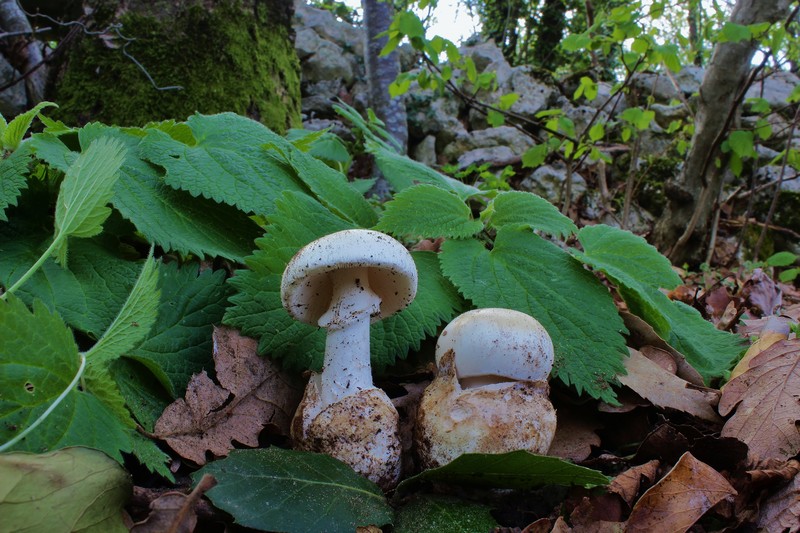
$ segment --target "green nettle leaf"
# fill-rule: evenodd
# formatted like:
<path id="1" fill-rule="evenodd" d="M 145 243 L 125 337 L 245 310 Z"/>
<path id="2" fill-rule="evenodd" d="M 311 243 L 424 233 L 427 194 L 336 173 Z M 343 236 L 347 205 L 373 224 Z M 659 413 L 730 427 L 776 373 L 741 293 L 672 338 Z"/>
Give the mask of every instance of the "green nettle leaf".
<path id="1" fill-rule="evenodd" d="M 0 442 L 6 443 L 33 423 L 67 390 L 66 396 L 36 428 L 13 446 L 14 450 L 41 452 L 76 445 L 89 446 L 103 451 L 121 463 L 123 458 L 119 451 L 131 451 L 133 430 L 125 426 L 111 410 L 87 390 L 69 389 L 80 368 L 80 357 L 71 332 L 57 315 L 52 313 L 36 300 L 31 313 L 18 298 L 12 296 L 0 302 L 0 389 L 4 392 L 0 404 Z"/>
<path id="2" fill-rule="evenodd" d="M 405 480 L 398 487 L 398 491 L 402 492 L 420 481 L 431 481 L 448 484 L 526 490 L 548 485 L 574 485 L 589 488 L 607 485 L 611 479 L 598 471 L 576 465 L 556 457 L 536 455 L 524 450 L 519 450 L 501 454 L 465 454 L 444 466 L 428 470 Z"/>
<path id="3" fill-rule="evenodd" d="M 55 242 L 61 241 L 55 252 L 57 260 L 61 265 L 66 263 L 67 246 L 66 237 L 91 237 L 101 232 L 103 223 L 111 213 L 111 209 L 107 206 L 113 194 L 113 188 L 119 176 L 119 170 L 127 151 L 120 142 L 109 138 L 102 138 L 93 142 L 75 161 L 67 171 L 59 192 L 55 214 Z"/>
<path id="4" fill-rule="evenodd" d="M 722 376 L 741 351 L 741 341 L 737 336 L 718 330 L 695 310 L 678 302 L 674 302 L 657 289 L 661 288 L 672 289 L 680 283 L 680 279 L 672 269 L 669 261 L 643 239 L 629 232 L 602 225 L 583 227 L 577 235 L 585 251 L 573 250 L 573 255 L 596 270 L 600 270 L 615 282 L 621 295 L 631 311 L 649 323 L 661 337 L 686 356 L 688 362 L 706 379 Z"/>
<path id="5" fill-rule="evenodd" d="M 437 255 L 432 252 L 412 252 L 418 273 L 418 287 L 416 299 L 403 311 L 371 325 L 371 354 L 375 368 L 379 370 L 394 363 L 398 357 L 403 359 L 410 350 L 419 350 L 421 341 L 437 334 L 440 324 L 448 322 L 464 310 L 464 304 L 456 289 L 442 274 Z"/>
<path id="6" fill-rule="evenodd" d="M 583 34 L 570 34 L 560 43 L 563 49 L 568 52 L 576 52 L 589 46 L 591 42 L 591 38 L 587 35 L 582 33 Z"/>
<path id="7" fill-rule="evenodd" d="M 128 154 L 122 166 L 112 200 L 113 205 L 126 219 L 130 220 L 149 242 L 179 253 L 213 257 L 220 256 L 240 262 L 251 253 L 254 241 L 260 233 L 260 228 L 237 208 L 200 197 L 193 197 L 190 193 L 174 189 L 166 184 L 158 169 L 146 161 L 148 147 L 139 136 L 96 124 L 90 124 L 80 130 L 81 144 L 85 146 L 95 137 L 102 135 L 111 136 L 123 142 L 128 149 Z M 41 151 L 36 152 L 39 157 L 43 157 Z"/>
<path id="8" fill-rule="evenodd" d="M 286 264 L 301 247 L 326 234 L 356 227 L 351 223 L 342 219 L 308 196 L 295 193 L 287 193 L 276 202 L 276 213 L 267 217 L 269 223 L 265 236 L 256 241 L 257 248 L 253 255 L 244 260 L 249 270 L 237 270 L 229 282 L 238 292 L 229 299 L 232 305 L 225 312 L 223 323 L 240 329 L 245 335 L 260 339 L 258 351 L 275 356 L 288 355 L 285 362 L 290 369 L 321 368 L 322 362 L 320 346 L 324 346 L 325 330 L 311 327 L 294 320 L 284 309 L 280 297 L 280 282 Z"/>
<path id="9" fill-rule="evenodd" d="M 126 354 L 146 337 L 156 320 L 160 294 L 158 287 L 158 267 L 151 253 L 144 264 L 138 279 L 127 299 L 114 320 L 97 343 L 86 353 L 87 361 L 91 365 L 107 362 Z"/>
<path id="10" fill-rule="evenodd" d="M 405 189 L 394 196 L 392 200 L 385 204 L 385 210 L 374 229 L 397 236 L 461 238 L 472 236 L 483 228 L 481 222 L 472 218 L 471 209 L 457 196 L 453 193 L 433 185 L 421 184 Z"/>
<path id="11" fill-rule="evenodd" d="M 24 136 L 27 132 L 34 118 L 46 107 L 59 107 L 54 103 L 45 101 L 39 103 L 34 107 L 26 112 L 16 116 L 3 130 L 0 139 L 5 150 L 12 151 L 16 150 L 19 146 Z"/>
<path id="12" fill-rule="evenodd" d="M 229 299 L 233 305 L 226 310 L 223 322 L 239 329 L 245 334 L 259 339 L 259 351 L 281 359 L 288 368 L 320 370 L 323 361 L 326 330 L 295 321 L 283 307 L 280 297 L 280 284 L 284 268 L 293 255 L 304 245 L 327 234 L 354 227 L 308 197 L 289 193 L 277 203 L 277 213 L 268 217 L 269 225 L 264 238 L 257 241 L 258 250 L 245 261 L 250 270 L 238 270 L 230 282 L 238 292 Z M 422 339 L 435 333 L 440 324 L 451 319 L 462 307 L 458 294 L 449 282 L 443 278 L 434 254 L 427 252 L 413 252 L 419 275 L 417 298 L 408 308 L 371 326 L 371 347 L 373 362 L 377 367 L 392 364 L 397 356 L 404 357 L 409 349 L 418 348 Z"/>
<path id="13" fill-rule="evenodd" d="M 150 370 L 143 365 L 126 357 L 111 361 L 108 367 L 109 372 L 119 388 L 120 393 L 137 422 L 148 432 L 153 433 L 155 423 L 162 414 L 164 410 L 174 399 L 162 386 Z"/>
<path id="14" fill-rule="evenodd" d="M 138 361 L 149 369 L 173 398 L 182 395 L 192 374 L 213 367 L 212 350 L 212 340 L 213 324 L 219 324 L 222 319 L 230 289 L 225 283 L 224 271 L 207 270 L 198 274 L 199 266 L 195 264 L 178 268 L 176 262 L 159 267 L 159 286 L 161 297 L 157 312 L 158 317 L 144 342 L 125 352 L 126 356 Z"/>
<path id="15" fill-rule="evenodd" d="M 132 483 L 126 470 L 100 451 L 79 447 L 75 447 L 44 454 L 14 453 L 0 455 L 0 514 L 3 518 L 2 531 L 46 531 L 50 532 L 81 531 L 128 532 L 123 517 L 123 509 L 132 492 Z"/>
<path id="16" fill-rule="evenodd" d="M 554 343 L 556 359 L 553 374 L 568 384 L 573 384 L 579 392 L 585 390 L 592 396 L 614 402 L 614 393 L 609 384 L 616 375 L 624 372 L 623 359 L 628 353 L 622 334 L 627 331 L 606 288 L 575 259 L 555 245 L 528 231 L 510 227 L 498 229 L 493 250 L 489 251 L 477 240 L 446 240 L 439 255 L 443 272 L 463 294 L 479 307 L 501 307 L 514 309 L 532 315 L 546 328 Z"/>
<path id="17" fill-rule="evenodd" d="M 507 226 L 537 230 L 556 236 L 565 238 L 577 232 L 577 228 L 572 220 L 562 214 L 553 204 L 533 193 L 520 191 L 500 192 L 481 215 L 487 225 L 497 229 Z"/>
<path id="18" fill-rule="evenodd" d="M 440 533 L 444 531 L 451 533 L 471 533 L 487 531 L 492 531 L 498 526 L 497 522 L 490 513 L 491 508 L 487 506 L 464 501 L 454 497 L 439 495 L 424 494 L 416 496 L 397 511 L 393 529 L 393 533 Z"/>
<path id="19" fill-rule="evenodd" d="M 210 463 L 192 476 L 197 483 L 204 474 L 211 474 L 219 483 L 206 494 L 214 505 L 230 514 L 236 523 L 246 527 L 269 531 L 352 533 L 359 526 L 375 525 L 382 526 L 392 521 L 392 511 L 380 489 L 373 483 L 357 474 L 347 465 L 326 455 L 281 449 L 273 446 L 265 449 L 233 450 L 228 457 Z"/>
<path id="20" fill-rule="evenodd" d="M 28 166 L 31 161 L 30 152 L 27 143 L 5 158 L 0 158 L 0 221 L 8 221 L 5 211 L 10 205 L 17 205 L 17 199 L 20 194 L 21 190 L 27 186 L 27 176 Z"/>
<path id="21" fill-rule="evenodd" d="M 191 143 L 180 142 L 160 130 L 150 130 L 141 145 L 142 155 L 148 160 L 166 169 L 165 182 L 169 185 L 212 200 L 234 206 L 247 213 L 266 214 L 273 211 L 274 200 L 286 190 L 303 192 L 303 187 L 295 180 L 291 170 L 268 154 L 261 146 L 269 143 L 286 142 L 278 135 L 260 123 L 232 113 L 225 113 L 216 115 L 193 115 L 186 122 L 193 134 L 195 142 Z"/>
<path id="22" fill-rule="evenodd" d="M 417 184 L 427 183 L 455 193 L 459 198 L 463 200 L 482 193 L 479 189 L 443 175 L 428 166 L 404 156 L 374 142 L 367 142 L 367 151 L 375 156 L 377 164 L 381 171 L 397 193 Z"/>
<path id="23" fill-rule="evenodd" d="M 545 144 L 538 144 L 528 149 L 522 156 L 522 163 L 524 168 L 535 168 L 544 163 L 548 152 L 548 146 Z"/>

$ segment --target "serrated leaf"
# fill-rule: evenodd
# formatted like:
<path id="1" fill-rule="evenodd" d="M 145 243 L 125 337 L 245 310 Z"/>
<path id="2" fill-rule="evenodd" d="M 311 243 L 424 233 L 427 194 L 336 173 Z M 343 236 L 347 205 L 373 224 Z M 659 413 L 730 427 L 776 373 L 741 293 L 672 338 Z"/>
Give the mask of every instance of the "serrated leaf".
<path id="1" fill-rule="evenodd" d="M 8 299 L 0 302 L 0 390 L 4 391 L 0 403 L 0 442 L 7 442 L 38 419 L 71 384 L 80 367 L 78 351 L 70 331 L 57 315 L 51 313 L 38 301 L 34 301 L 33 312 L 29 312 L 20 300 L 10 295 Z M 123 425 L 108 407 L 87 391 L 72 389 L 35 430 L 13 446 L 13 450 L 42 452 L 74 445 L 82 445 L 100 449 L 121 463 L 123 459 L 120 451 L 132 451 L 131 430 Z"/>
<path id="2" fill-rule="evenodd" d="M 110 363 L 108 369 L 134 418 L 147 432 L 153 432 L 155 422 L 173 399 L 164 389 L 152 373 L 143 365 L 126 357 L 114 360 Z"/>
<path id="3" fill-rule="evenodd" d="M 338 217 L 310 198 L 302 195 L 288 193 L 277 204 L 278 211 L 268 218 L 269 224 L 265 237 L 256 241 L 259 248 L 246 262 L 250 270 L 238 270 L 230 282 L 239 292 L 229 299 L 233 305 L 226 310 L 223 322 L 239 329 L 245 334 L 260 339 L 259 351 L 281 359 L 287 367 L 295 369 L 321 369 L 326 331 L 294 320 L 284 309 L 280 297 L 281 276 L 288 261 L 301 247 L 318 238 L 333 232 L 353 228 L 351 224 Z M 462 305 L 453 287 L 443 278 L 433 255 L 425 252 L 414 252 L 413 256 L 417 265 L 419 275 L 417 299 L 403 311 L 371 326 L 371 350 L 374 364 L 379 367 L 391 364 L 396 356 L 404 357 L 409 348 L 418 347 L 421 339 L 433 334 L 442 321 L 450 320 Z"/>
<path id="4" fill-rule="evenodd" d="M 482 222 L 472 219 L 471 209 L 453 193 L 433 185 L 421 184 L 406 189 L 395 195 L 392 200 L 385 204 L 385 210 L 374 229 L 396 236 L 462 238 L 472 236 L 483 228 Z"/>
<path id="5" fill-rule="evenodd" d="M 553 204 L 533 193 L 521 191 L 500 192 L 481 215 L 487 225 L 499 229 L 506 226 L 536 230 L 552 235 L 565 238 L 577 232 L 577 228 L 572 220 L 562 214 Z"/>
<path id="6" fill-rule="evenodd" d="M 124 143 L 129 152 L 120 170 L 120 177 L 114 189 L 112 204 L 127 219 L 131 221 L 147 240 L 169 250 L 173 250 L 183 254 L 214 257 L 219 256 L 241 262 L 252 250 L 254 239 L 258 237 L 260 230 L 244 213 L 233 207 L 177 190 L 167 185 L 156 167 L 146 161 L 146 147 L 140 137 L 97 124 L 92 124 L 80 129 L 81 144 L 85 146 L 98 136 L 110 136 Z M 54 152 L 47 160 L 52 164 L 59 156 Z M 37 155 L 44 157 L 40 150 Z"/>
<path id="7" fill-rule="evenodd" d="M 757 156 L 754 145 L 754 135 L 752 131 L 736 130 L 730 133 L 727 140 L 729 146 L 733 152 L 741 158 L 751 157 L 755 157 Z"/>
<path id="8" fill-rule="evenodd" d="M 223 322 L 239 329 L 246 335 L 260 339 L 259 352 L 277 356 L 295 354 L 285 361 L 290 368 L 321 368 L 322 360 L 318 346 L 324 344 L 325 331 L 293 320 L 283 307 L 280 298 L 280 283 L 284 268 L 293 255 L 304 245 L 326 234 L 346 229 L 353 229 L 355 226 L 332 213 L 310 197 L 295 193 L 287 193 L 276 202 L 276 213 L 268 217 L 269 224 L 265 236 L 256 241 L 257 248 L 253 255 L 244 260 L 250 270 L 237 270 L 229 282 L 238 292 L 230 298 L 231 306 L 226 310 Z"/>
<path id="9" fill-rule="evenodd" d="M 127 299 L 114 320 L 99 340 L 86 354 L 89 366 L 108 362 L 125 354 L 138 344 L 146 337 L 156 320 L 160 294 L 158 287 L 158 268 L 151 252 L 144 264 L 137 280 Z"/>
<path id="10" fill-rule="evenodd" d="M 592 266 L 605 265 L 604 271 L 618 280 L 628 276 L 652 288 L 673 289 L 681 283 L 681 279 L 673 269 L 670 261 L 644 239 L 628 231 L 601 224 L 591 226 L 585 226 L 578 233 L 578 239 L 583 247 L 584 253 L 575 251 L 575 255 L 582 260 L 589 259 L 594 262 L 585 261 Z"/>
<path id="11" fill-rule="evenodd" d="M 379 488 L 339 461 L 325 455 L 299 451 L 284 450 L 273 446 L 267 449 L 235 450 L 227 458 L 212 462 L 193 475 L 196 482 L 205 474 L 213 475 L 218 484 L 206 494 L 214 505 L 232 515 L 236 523 L 246 527 L 269 531 L 352 533 L 359 526 L 373 525 L 381 526 L 392 522 L 392 512 Z"/>
<path id="12" fill-rule="evenodd" d="M 31 109 L 15 117 L 2 131 L 2 145 L 5 150 L 13 151 L 18 148 L 24 136 L 27 132 L 34 118 L 38 115 L 41 110 L 47 107 L 58 107 L 55 103 L 44 101 L 39 103 Z"/>
<path id="13" fill-rule="evenodd" d="M 0 158 L 0 221 L 7 221 L 8 219 L 5 213 L 6 209 L 12 205 L 17 205 L 17 199 L 20 193 L 27 185 L 27 176 L 28 166 L 31 160 L 30 150 L 24 145 L 5 158 Z"/>
<path id="14" fill-rule="evenodd" d="M 367 142 L 367 151 L 375 156 L 378 167 L 397 193 L 402 191 L 416 184 L 431 184 L 454 193 L 463 200 L 482 193 L 479 189 L 443 175 L 428 166 L 392 151 L 374 142 Z"/>
<path id="15" fill-rule="evenodd" d="M 614 394 L 609 385 L 617 374 L 624 372 L 623 359 L 628 353 L 622 335 L 626 330 L 610 295 L 603 285 L 577 261 L 555 245 L 528 231 L 507 227 L 498 230 L 493 249 L 489 251 L 477 240 L 448 240 L 443 244 L 440 259 L 443 272 L 463 294 L 479 307 L 505 307 L 527 313 L 540 321 L 553 339 L 556 360 L 552 373 L 567 384 L 573 384 L 579 392 L 586 391 L 592 396 L 614 402 Z"/>
<path id="16" fill-rule="evenodd" d="M 302 192 L 302 186 L 293 178 L 291 170 L 273 158 L 261 147 L 266 143 L 281 142 L 282 138 L 260 123 L 232 113 L 225 113 L 216 115 L 193 115 L 186 122 L 196 141 L 187 145 L 158 130 L 149 130 L 141 145 L 142 155 L 148 160 L 166 169 L 165 182 L 172 187 L 187 191 L 191 194 L 234 206 L 247 213 L 266 214 L 272 212 L 274 199 L 287 190 Z"/>
<path id="17" fill-rule="evenodd" d="M 569 34 L 561 43 L 561 45 L 564 50 L 568 52 L 574 52 L 587 47 L 591 42 L 590 37 L 584 34 Z"/>
<path id="18" fill-rule="evenodd" d="M 221 322 L 230 289 L 224 283 L 224 271 L 205 271 L 198 274 L 198 265 L 190 265 L 179 268 L 176 263 L 160 266 L 158 274 L 158 284 L 161 295 L 157 311 L 157 319 L 142 343 L 127 351 L 125 355 L 145 365 L 156 377 L 173 398 L 181 395 L 192 375 L 212 365 L 211 353 L 213 325 Z"/>
<path id="19" fill-rule="evenodd" d="M 14 453 L 0 455 L 0 514 L 3 518 L 0 530 L 21 532 L 46 531 L 51 533 L 77 531 L 127 532 L 123 517 L 123 508 L 132 493 L 132 485 L 129 474 L 118 464 L 101 452 L 85 448 L 75 447 L 44 454 Z"/>
<path id="20" fill-rule="evenodd" d="M 556 457 L 536 455 L 524 450 L 519 450 L 501 454 L 464 454 L 444 466 L 428 470 L 405 480 L 397 487 L 400 493 L 423 480 L 458 485 L 527 490 L 547 485 L 574 485 L 589 488 L 607 485 L 611 479 L 597 471 L 577 465 Z"/>
<path id="21" fill-rule="evenodd" d="M 415 496 L 412 500 L 401 507 L 396 513 L 393 533 L 440 533 L 444 531 L 451 533 L 470 533 L 492 531 L 498 526 L 497 522 L 490 513 L 491 508 L 487 506 L 468 502 L 449 496 L 425 494 Z"/>
<path id="22" fill-rule="evenodd" d="M 112 139 L 102 138 L 93 142 L 75 161 L 67 171 L 59 192 L 55 215 L 55 239 L 63 239 L 56 251 L 57 261 L 61 264 L 66 264 L 67 237 L 91 237 L 102 231 L 102 224 L 112 211 L 106 206 L 113 194 L 113 188 L 119 175 L 119 169 L 124 159 L 126 151 L 122 144 Z"/>
<path id="23" fill-rule="evenodd" d="M 739 338 L 734 335 L 718 330 L 695 310 L 679 302 L 672 302 L 658 288 L 672 289 L 680 283 L 680 278 L 671 268 L 669 261 L 643 239 L 628 232 L 602 225 L 583 227 L 577 235 L 585 251 L 572 250 L 573 255 L 596 270 L 602 271 L 617 284 L 619 292 L 632 312 L 648 322 L 663 339 L 685 355 L 688 361 L 706 380 L 721 376 L 741 351 Z"/>

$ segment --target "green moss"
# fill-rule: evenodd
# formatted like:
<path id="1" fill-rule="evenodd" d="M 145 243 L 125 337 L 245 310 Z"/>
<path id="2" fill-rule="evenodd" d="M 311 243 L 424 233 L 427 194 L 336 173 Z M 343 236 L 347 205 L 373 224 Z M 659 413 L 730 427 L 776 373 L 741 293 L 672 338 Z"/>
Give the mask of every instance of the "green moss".
<path id="1" fill-rule="evenodd" d="M 91 120 L 120 125 L 142 125 L 150 121 L 171 118 L 182 120 L 196 112 L 209 114 L 230 111 L 251 117 L 282 133 L 300 123 L 299 103 L 300 95 L 299 63 L 290 40 L 286 8 L 280 1 L 256 2 L 245 8 L 240 0 L 221 1 L 213 10 L 197 5 L 178 10 L 162 19 L 140 13 L 128 12 L 120 18 L 123 35 L 136 38 L 125 50 L 147 70 L 158 86 L 182 86 L 181 90 L 156 90 L 139 67 L 118 48 L 110 48 L 98 37 L 86 37 L 73 49 L 54 89 L 53 99 L 60 105 L 59 118 L 69 124 L 83 124 Z"/>
<path id="2" fill-rule="evenodd" d="M 666 181 L 675 177 L 679 171 L 680 160 L 673 157 L 648 157 L 646 162 L 642 167 L 643 172 L 644 171 L 637 195 L 636 200 L 639 205 L 654 215 L 659 216 L 663 211 L 666 204 L 666 197 L 664 191 L 664 185 Z"/>

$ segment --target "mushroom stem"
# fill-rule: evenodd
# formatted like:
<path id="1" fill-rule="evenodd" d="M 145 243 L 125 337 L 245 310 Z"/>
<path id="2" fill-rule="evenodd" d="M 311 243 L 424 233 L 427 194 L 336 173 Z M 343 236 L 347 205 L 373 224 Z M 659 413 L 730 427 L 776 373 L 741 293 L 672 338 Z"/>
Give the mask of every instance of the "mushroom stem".
<path id="1" fill-rule="evenodd" d="M 372 291 L 369 284 L 367 267 L 338 271 L 330 274 L 333 284 L 333 291 L 331 305 L 318 321 L 319 326 L 327 328 L 326 349 L 321 381 L 321 398 L 323 405 L 329 405 L 361 390 L 373 387 L 370 359 L 370 325 L 371 317 L 380 312 L 381 298 Z"/>

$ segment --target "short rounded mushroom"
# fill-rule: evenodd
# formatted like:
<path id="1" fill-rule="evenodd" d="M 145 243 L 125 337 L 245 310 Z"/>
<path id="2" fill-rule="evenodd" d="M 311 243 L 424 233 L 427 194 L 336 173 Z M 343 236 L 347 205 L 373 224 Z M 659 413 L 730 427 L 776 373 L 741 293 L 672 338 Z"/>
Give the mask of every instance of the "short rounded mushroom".
<path id="1" fill-rule="evenodd" d="M 537 453 L 546 453 L 554 437 L 556 426 L 556 413 L 548 398 L 549 390 L 547 379 L 553 365 L 554 353 L 551 339 L 539 322 L 527 314 L 508 309 L 486 308 L 467 312 L 454 319 L 441 333 L 436 348 L 437 376 L 424 393 L 418 412 L 415 430 L 417 453 L 424 468 L 431 468 L 443 465 L 465 453 L 499 453 L 522 449 Z"/>
<path id="2" fill-rule="evenodd" d="M 357 229 L 337 232 L 314 241 L 299 251 L 288 264 L 282 277 L 281 294 L 284 307 L 296 320 L 328 329 L 322 373 L 311 378 L 292 424 L 292 437 L 299 448 L 328 454 L 349 464 L 358 472 L 386 488 L 396 484 L 400 474 L 400 441 L 398 433 L 398 414 L 385 392 L 373 385 L 371 372 L 369 327 L 371 323 L 389 316 L 406 307 L 416 297 L 417 271 L 412 257 L 402 244 L 387 235 L 375 231 Z"/>

